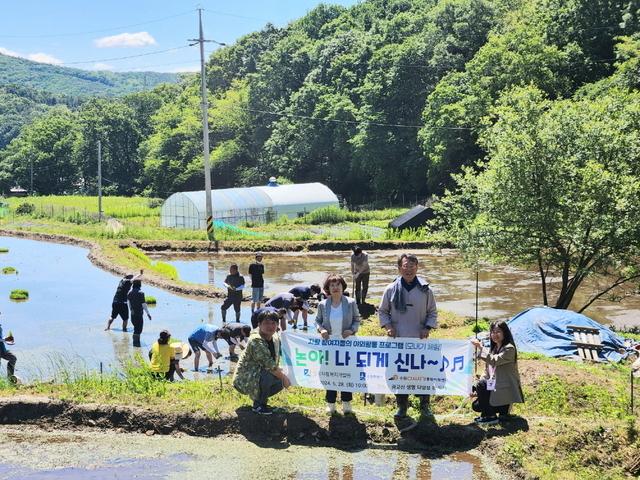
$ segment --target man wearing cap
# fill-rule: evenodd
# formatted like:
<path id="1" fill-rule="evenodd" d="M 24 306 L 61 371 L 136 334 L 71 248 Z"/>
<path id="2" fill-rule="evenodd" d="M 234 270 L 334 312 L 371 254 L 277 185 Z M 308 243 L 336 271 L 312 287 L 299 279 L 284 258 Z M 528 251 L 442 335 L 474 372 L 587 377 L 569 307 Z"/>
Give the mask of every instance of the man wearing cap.
<path id="1" fill-rule="evenodd" d="M 361 246 L 355 246 L 353 249 L 353 253 L 351 256 L 351 270 L 354 283 L 355 292 L 354 293 L 357 304 L 364 304 L 368 291 L 370 275 L 370 269 L 368 261 L 368 254 L 362 250 Z"/>
<path id="2" fill-rule="evenodd" d="M 249 396 L 253 401 L 253 412 L 263 415 L 269 415 L 273 413 L 273 409 L 268 406 L 268 398 L 278 393 L 284 388 L 288 388 L 291 384 L 289 379 L 279 367 L 280 347 L 280 340 L 276 332 L 279 319 L 277 313 L 271 312 L 262 312 L 257 318 L 258 328 L 252 332 L 245 349 L 241 355 L 233 379 L 233 386 L 241 393 Z"/>
<path id="3" fill-rule="evenodd" d="M 254 309 L 260 308 L 263 296 L 264 296 L 264 264 L 262 264 L 263 255 L 262 252 L 256 252 L 255 257 L 255 262 L 251 263 L 249 267 L 248 272 L 251 277 L 252 295 L 251 311 L 253 315 Z"/>
<path id="4" fill-rule="evenodd" d="M 385 289 L 378 312 L 381 327 L 385 329 L 389 337 L 415 338 L 424 339 L 428 338 L 431 330 L 437 326 L 437 312 L 435 299 L 432 291 L 425 280 L 417 276 L 418 266 L 418 258 L 412 254 L 403 253 L 398 258 L 397 263 L 400 276 Z M 408 394 L 396 394 L 397 411 L 394 416 L 397 421 L 401 431 L 405 431 L 416 426 L 415 422 L 407 416 L 408 404 Z M 421 414 L 426 416 L 430 415 L 430 395 L 417 395 L 420 399 L 420 406 Z"/>
<path id="5" fill-rule="evenodd" d="M 13 345 L 14 338 L 10 330 L 8 337 L 3 337 L 2 327 L 0 324 L 0 357 L 8 362 L 7 365 L 7 377 L 11 383 L 17 383 L 18 381 L 15 375 L 15 367 L 17 360 L 16 356 L 10 351 L 6 348 L 6 343 Z"/>

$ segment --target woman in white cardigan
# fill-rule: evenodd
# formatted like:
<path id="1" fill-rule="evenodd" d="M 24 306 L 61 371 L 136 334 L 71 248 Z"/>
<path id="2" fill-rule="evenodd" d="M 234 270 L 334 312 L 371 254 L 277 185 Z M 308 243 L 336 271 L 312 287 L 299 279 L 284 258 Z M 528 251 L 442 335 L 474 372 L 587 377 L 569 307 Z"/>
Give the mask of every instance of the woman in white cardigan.
<path id="1" fill-rule="evenodd" d="M 323 339 L 336 338 L 346 338 L 356 333 L 360 323 L 360 314 L 355 299 L 347 297 L 343 294 L 347 286 L 346 282 L 341 275 L 334 274 L 327 277 L 323 286 L 328 298 L 319 303 L 316 318 L 316 326 Z M 333 414 L 336 410 L 337 391 L 326 390 L 327 413 Z M 351 402 L 352 398 L 352 392 L 340 392 L 344 415 L 352 412 Z"/>

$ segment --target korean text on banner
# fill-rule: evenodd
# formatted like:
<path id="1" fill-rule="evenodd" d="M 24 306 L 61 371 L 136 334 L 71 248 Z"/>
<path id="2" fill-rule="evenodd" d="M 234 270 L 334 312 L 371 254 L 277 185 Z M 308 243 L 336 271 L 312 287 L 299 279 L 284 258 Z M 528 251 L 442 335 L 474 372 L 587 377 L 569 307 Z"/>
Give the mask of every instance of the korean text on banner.
<path id="1" fill-rule="evenodd" d="M 323 339 L 319 337 L 289 332 L 282 332 L 282 366 L 293 385 L 312 388 L 354 392 L 383 393 L 457 395 L 467 396 L 471 391 L 473 376 L 473 345 L 467 340 L 423 340 L 408 338 L 364 337 L 350 337 L 346 339 Z"/>

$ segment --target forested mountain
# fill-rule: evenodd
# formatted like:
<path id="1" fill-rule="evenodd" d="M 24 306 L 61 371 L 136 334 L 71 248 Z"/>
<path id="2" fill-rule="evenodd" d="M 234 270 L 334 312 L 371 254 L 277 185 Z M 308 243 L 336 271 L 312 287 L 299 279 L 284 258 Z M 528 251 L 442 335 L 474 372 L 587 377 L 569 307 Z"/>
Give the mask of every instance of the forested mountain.
<path id="1" fill-rule="evenodd" d="M 640 51 L 638 20 L 639 0 L 367 0 L 350 8 L 322 5 L 284 28 L 267 27 L 213 53 L 208 62 L 207 78 L 210 94 L 210 128 L 214 186 L 223 187 L 263 183 L 270 175 L 283 176 L 297 182 L 322 181 L 353 203 L 442 193 L 452 183 L 451 175 L 465 165 L 473 166 L 487 155 L 487 141 L 480 140 L 496 121 L 495 108 L 514 87 L 534 87 L 551 102 L 587 95 L 612 83 L 626 92 L 636 92 Z M 57 191 L 94 187 L 95 173 L 89 161 L 100 138 L 105 146 L 105 167 L 111 170 L 112 189 L 118 193 L 145 192 L 164 197 L 178 190 L 203 188 L 198 78 L 191 78 L 167 91 L 157 90 L 142 97 L 84 105 L 77 112 L 52 114 L 51 122 L 61 126 L 61 115 L 75 127 L 60 130 L 76 136 L 65 154 L 76 170 L 75 180 Z M 47 116 L 27 128 L 0 155 L 0 188 L 13 181 L 22 182 L 34 136 L 47 129 Z M 37 150 L 48 148 L 45 141 Z"/>
<path id="2" fill-rule="evenodd" d="M 160 83 L 174 83 L 177 79 L 177 75 L 172 73 L 89 71 L 35 62 L 25 59 L 0 54 L 0 85 L 16 85 L 25 86 L 44 91 L 50 94 L 63 94 L 69 97 L 89 97 L 93 96 L 110 97 L 115 97 L 153 87 Z"/>

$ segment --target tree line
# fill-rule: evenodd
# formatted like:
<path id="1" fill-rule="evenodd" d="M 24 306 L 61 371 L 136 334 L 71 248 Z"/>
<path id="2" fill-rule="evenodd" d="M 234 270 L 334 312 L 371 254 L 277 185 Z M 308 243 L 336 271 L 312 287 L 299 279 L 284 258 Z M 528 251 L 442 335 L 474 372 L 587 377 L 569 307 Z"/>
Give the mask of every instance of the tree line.
<path id="1" fill-rule="evenodd" d="M 638 78 L 627 60 L 636 56 L 639 1 L 630 0 L 369 0 L 349 8 L 321 5 L 282 29 L 269 25 L 214 53 L 207 62 L 207 76 L 211 107 L 209 119 L 214 186 L 221 187 L 262 184 L 273 174 L 296 182 L 321 181 L 353 203 L 399 199 L 404 192 L 424 198 L 456 187 L 454 174 L 469 166 L 475 173 L 485 167 L 478 164 L 493 154 L 486 137 L 499 120 L 495 110 L 516 87 L 534 89 L 547 102 L 564 101 L 602 88 L 602 82 L 620 82 L 619 77 Z M 107 193 L 167 196 L 175 191 L 203 189 L 199 81 L 194 75 L 175 85 L 166 85 L 113 100 L 94 99 L 74 108 L 56 106 L 29 124 L 0 153 L 0 190 L 17 183 L 28 186 L 32 164 L 37 193 L 95 192 L 97 140 L 103 145 L 103 171 Z M 638 87 L 631 81 L 624 87 L 632 91 Z"/>

